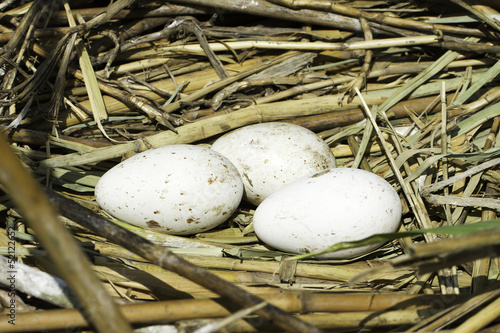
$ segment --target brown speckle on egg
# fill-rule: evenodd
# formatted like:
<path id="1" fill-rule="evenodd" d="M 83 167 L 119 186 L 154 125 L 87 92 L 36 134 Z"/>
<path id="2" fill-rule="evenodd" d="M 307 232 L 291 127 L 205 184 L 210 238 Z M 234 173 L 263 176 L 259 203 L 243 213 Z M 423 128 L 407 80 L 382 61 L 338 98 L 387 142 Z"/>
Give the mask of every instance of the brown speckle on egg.
<path id="1" fill-rule="evenodd" d="M 150 221 L 146 221 L 147 226 L 150 228 L 161 228 L 161 225 L 157 222 L 153 220 L 148 220 Z"/>

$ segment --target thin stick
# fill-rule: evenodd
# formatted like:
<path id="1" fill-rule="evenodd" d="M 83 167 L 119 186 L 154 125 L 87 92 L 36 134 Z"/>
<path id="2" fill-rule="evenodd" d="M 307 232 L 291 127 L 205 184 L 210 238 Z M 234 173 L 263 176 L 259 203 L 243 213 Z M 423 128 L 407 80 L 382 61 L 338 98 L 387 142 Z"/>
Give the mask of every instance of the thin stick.
<path id="1" fill-rule="evenodd" d="M 262 16 L 306 23 L 337 28 L 338 29 L 352 31 L 361 31 L 359 20 L 361 16 L 374 23 L 377 22 L 393 26 L 433 33 L 437 30 L 447 33 L 465 36 L 471 36 L 486 37 L 487 33 L 483 32 L 478 29 L 471 29 L 448 25 L 440 24 L 429 24 L 420 21 L 389 16 L 384 13 L 376 13 L 338 4 L 337 2 L 320 0 L 316 1 L 308 0 L 303 1 L 293 0 L 274 0 L 270 1 L 258 0 L 235 0 L 231 1 L 219 0 L 176 0 L 171 2 L 173 2 L 185 5 L 201 6 L 211 8 L 216 8 L 218 12 L 230 11 Z M 310 10 L 311 7 L 318 10 Z"/>
<path id="2" fill-rule="evenodd" d="M 493 321 L 500 316 L 500 298 L 498 298 L 487 306 L 480 310 L 477 314 L 473 316 L 468 319 L 452 332 L 455 333 L 471 333 L 476 332 L 481 329 L 485 327 Z"/>
<path id="3" fill-rule="evenodd" d="M 91 106 L 94 119 L 99 129 L 106 138 L 111 141 L 117 143 L 118 142 L 110 138 L 102 125 L 102 120 L 107 119 L 107 111 L 98 83 L 95 73 L 90 60 L 90 57 L 83 43 L 83 39 L 75 39 L 75 47 L 79 58 L 79 62 L 85 85 Z M 76 23 L 69 5 L 67 1 L 64 1 L 63 5 L 67 13 L 68 21 L 70 27 L 75 27 Z"/>
<path id="4" fill-rule="evenodd" d="M 439 42 L 439 36 L 435 35 L 427 36 L 400 37 L 361 41 L 348 43 L 344 42 L 340 43 L 320 42 L 300 42 L 278 41 L 263 41 L 259 40 L 247 41 L 239 41 L 220 43 L 207 43 L 212 51 L 221 51 L 249 49 L 270 49 L 314 51 L 339 50 L 362 50 L 421 45 L 426 45 Z M 154 50 L 154 54 L 169 52 L 193 52 L 198 53 L 203 52 L 203 48 L 198 44 L 190 44 L 188 45 L 182 45 L 159 47 Z M 141 53 L 142 57 L 147 53 Z"/>
<path id="5" fill-rule="evenodd" d="M 424 197 L 429 194 L 433 192 L 437 191 L 458 181 L 462 179 L 473 175 L 483 171 L 499 164 L 500 164 L 500 158 L 495 158 L 471 168 L 464 172 L 456 175 L 446 180 L 441 181 L 433 184 L 424 186 L 421 192 Z"/>

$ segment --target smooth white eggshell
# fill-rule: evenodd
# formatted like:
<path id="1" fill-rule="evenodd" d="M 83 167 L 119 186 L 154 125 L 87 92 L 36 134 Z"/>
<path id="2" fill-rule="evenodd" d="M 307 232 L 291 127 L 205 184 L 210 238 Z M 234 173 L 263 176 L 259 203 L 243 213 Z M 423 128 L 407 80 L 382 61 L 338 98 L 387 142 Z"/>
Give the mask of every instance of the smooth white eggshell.
<path id="1" fill-rule="evenodd" d="M 96 200 L 102 209 L 121 220 L 140 227 L 171 234 L 182 235 L 192 234 L 208 230 L 224 222 L 237 208 L 243 196 L 243 185 L 236 168 L 229 160 L 211 149 L 193 145 L 170 145 L 140 153 L 115 166 L 102 176 L 95 188 Z"/>
<path id="2" fill-rule="evenodd" d="M 336 168 L 319 172 L 302 178 L 284 187 L 266 199 L 255 211 L 253 222 L 255 232 L 259 239 L 270 246 L 283 251 L 298 254 L 302 254 L 319 251 L 339 242 L 354 241 L 379 233 L 395 232 L 399 228 L 402 212 L 401 202 L 397 193 L 388 182 L 373 173 L 358 169 Z M 343 259 L 355 257 L 377 249 L 382 243 L 359 248 L 343 250 L 322 255 L 319 258 L 332 259 Z"/>
<path id="3" fill-rule="evenodd" d="M 285 185 L 306 175 L 329 168 L 336 167 L 335 157 L 326 143 L 313 132 L 301 126 L 286 123 L 273 122 L 247 126 L 236 130 L 221 137 L 214 142 L 211 148 L 226 156 L 236 167 L 239 171 L 245 188 L 244 199 L 257 206 L 267 197 Z"/>

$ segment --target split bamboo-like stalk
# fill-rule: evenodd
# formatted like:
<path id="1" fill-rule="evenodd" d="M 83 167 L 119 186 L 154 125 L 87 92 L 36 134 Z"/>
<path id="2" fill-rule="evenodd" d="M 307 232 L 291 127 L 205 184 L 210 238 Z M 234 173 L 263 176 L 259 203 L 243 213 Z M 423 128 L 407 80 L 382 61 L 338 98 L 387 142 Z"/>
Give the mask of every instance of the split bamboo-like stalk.
<path id="1" fill-rule="evenodd" d="M 217 75 L 213 69 L 208 69 L 201 72 L 195 72 L 183 75 L 176 79 L 186 82 L 186 86 L 183 91 L 187 94 L 191 93 L 195 93 L 199 94 L 198 91 L 203 89 L 207 84 L 217 79 Z M 126 95 L 131 95 L 121 92 L 122 98 L 117 94 L 121 93 L 116 89 L 102 84 L 101 89 L 109 89 L 110 96 L 103 96 L 107 111 L 109 115 L 117 114 L 131 108 L 127 105 L 119 100 L 126 100 Z M 265 59 L 252 59 L 244 62 L 243 64 L 231 65 L 225 66 L 229 71 L 243 72 L 248 69 L 248 73 L 242 76 L 250 75 L 258 67 L 260 62 L 272 61 L 272 57 Z M 67 112 L 60 117 L 61 126 L 68 127 L 89 119 L 81 119 L 80 116 Z M 169 91 L 174 91 L 176 87 L 174 83 L 169 79 L 156 82 L 155 85 L 158 89 Z M 158 96 L 152 92 L 146 92 L 145 95 L 164 101 L 164 98 Z M 82 106 L 89 108 L 90 104 L 84 100 Z M 74 72 L 75 75 L 82 77 L 80 72 Z M 264 69 L 266 65 L 259 68 Z"/>
<path id="2" fill-rule="evenodd" d="M 276 306 L 290 313 L 306 313 L 321 312 L 334 313 L 333 317 L 340 323 L 342 316 L 346 322 L 350 317 L 350 325 L 356 326 L 356 320 L 359 324 L 370 315 L 390 310 L 395 315 L 399 315 L 412 313 L 441 304 L 447 304 L 458 301 L 458 297 L 449 296 L 381 294 L 323 294 L 301 293 L 285 293 L 279 294 L 262 295 L 263 299 Z M 126 319 L 133 324 L 142 324 L 204 318 L 219 318 L 229 316 L 232 306 L 222 299 L 208 299 L 204 300 L 184 300 L 136 303 L 120 306 Z M 19 314 L 18 320 L 19 324 L 15 326 L 0 322 L 0 331 L 5 332 L 18 332 L 30 330 L 55 330 L 68 327 L 83 328 L 88 325 L 85 320 L 76 310 L 48 310 L 43 313 L 31 313 Z M 360 313 L 356 317 L 354 313 Z"/>
<path id="3" fill-rule="evenodd" d="M 280 262 L 267 260 L 251 259 L 245 260 L 214 256 L 182 255 L 183 259 L 197 266 L 209 269 L 226 270 L 233 270 L 237 272 L 260 272 L 272 274 L 279 271 Z M 295 276 L 299 277 L 319 279 L 328 281 L 339 282 L 347 282 L 356 275 L 367 269 L 366 265 L 318 265 L 314 263 L 308 263 L 298 262 L 296 267 Z M 131 260 L 141 260 L 136 256 L 132 256 L 121 249 L 113 249 L 113 247 L 96 245 L 96 249 L 102 252 L 103 255 L 116 256 Z M 159 279 L 168 279 L 168 276 L 162 275 L 162 271 L 157 273 L 158 269 L 153 265 L 145 263 L 135 263 L 133 267 L 150 272 L 154 275 L 157 275 Z M 384 274 L 383 278 L 389 280 L 400 280 L 402 276 L 410 274 L 414 271 L 402 268 L 404 269 L 391 271 Z"/>

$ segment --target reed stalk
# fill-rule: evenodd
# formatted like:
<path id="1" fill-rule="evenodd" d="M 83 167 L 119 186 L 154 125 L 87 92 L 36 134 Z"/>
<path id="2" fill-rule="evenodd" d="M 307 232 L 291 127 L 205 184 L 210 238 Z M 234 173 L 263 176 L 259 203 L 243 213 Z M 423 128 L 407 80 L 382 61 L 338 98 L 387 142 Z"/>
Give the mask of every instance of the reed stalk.
<path id="1" fill-rule="evenodd" d="M 417 315 L 417 310 L 421 312 L 432 304 L 447 303 L 455 299 L 441 296 L 425 296 L 358 294 L 337 294 L 285 293 L 281 294 L 263 295 L 263 299 L 291 313 L 325 312 L 332 313 L 328 318 L 322 318 L 323 324 L 317 325 L 326 328 L 353 328 L 371 316 L 375 317 L 366 326 L 381 326 L 384 319 L 389 321 L 385 325 L 392 326 L 403 324 L 416 323 L 415 318 L 422 318 Z M 231 305 L 221 299 L 207 299 L 205 300 L 188 300 L 153 302 L 145 302 L 120 306 L 126 319 L 132 323 L 139 324 L 202 318 L 221 318 L 230 315 Z M 0 323 L 0 331 L 5 332 L 18 332 L 30 330 L 55 330 L 68 327 L 79 328 L 85 328 L 87 324 L 78 312 L 74 310 L 49 310 L 41 314 L 27 313 L 19 315 L 19 325 L 14 326 Z M 316 324 L 319 318 L 314 320 L 314 316 L 303 316 L 304 319 Z M 410 315 L 411 319 L 401 319 L 402 314 Z M 380 318 L 375 320 L 377 312 L 381 313 Z M 391 308 L 391 313 L 383 313 Z M 328 325 L 326 320 L 332 320 Z M 395 319 L 399 316 L 399 320 Z"/>

